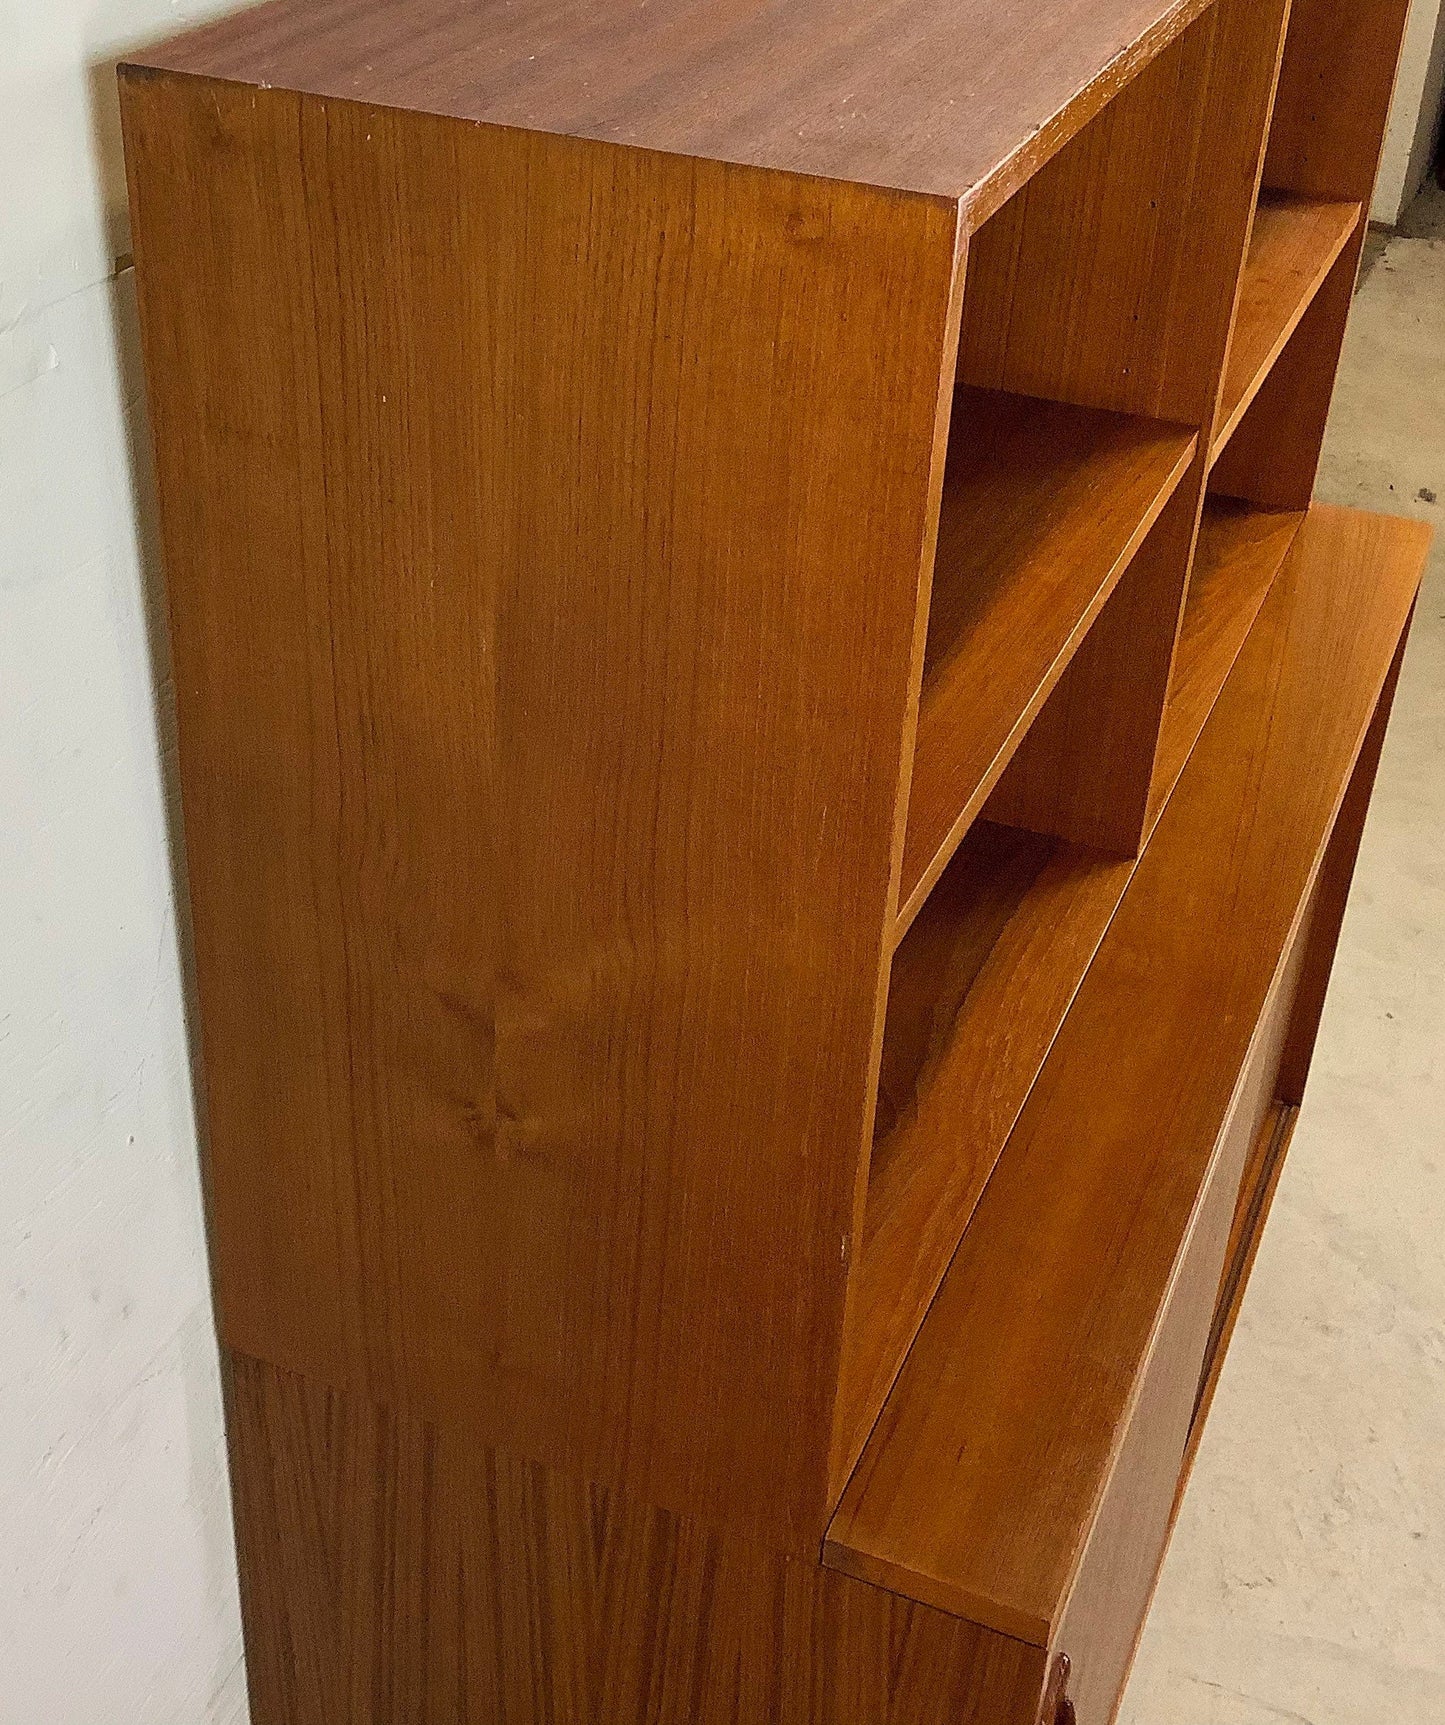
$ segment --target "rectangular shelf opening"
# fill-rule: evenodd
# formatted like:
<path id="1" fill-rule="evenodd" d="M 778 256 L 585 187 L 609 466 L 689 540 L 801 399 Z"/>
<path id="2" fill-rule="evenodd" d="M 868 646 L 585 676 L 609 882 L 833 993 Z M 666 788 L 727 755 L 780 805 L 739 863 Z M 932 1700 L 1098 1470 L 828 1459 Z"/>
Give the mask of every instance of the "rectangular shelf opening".
<path id="1" fill-rule="evenodd" d="M 1264 190 L 1260 195 L 1241 287 L 1210 456 L 1216 462 L 1358 226 L 1363 214 L 1360 203 L 1306 197 L 1288 191 Z"/>
<path id="2" fill-rule="evenodd" d="M 900 1366 L 1136 865 L 1054 838 L 980 820 L 971 828 L 893 959 L 872 1157 L 842 1377 L 839 1426 L 849 1462 L 857 1454 Z"/>
<path id="3" fill-rule="evenodd" d="M 898 937 L 906 930 L 1190 464 L 1196 441 L 1192 431 L 1148 419 L 961 385 L 956 391 L 943 492 L 899 899 Z"/>
<path id="4" fill-rule="evenodd" d="M 1156 817 L 1179 778 L 1304 519 L 1303 511 L 1267 509 L 1235 499 L 1210 495 L 1206 498 L 1159 740 L 1150 810 Z"/>

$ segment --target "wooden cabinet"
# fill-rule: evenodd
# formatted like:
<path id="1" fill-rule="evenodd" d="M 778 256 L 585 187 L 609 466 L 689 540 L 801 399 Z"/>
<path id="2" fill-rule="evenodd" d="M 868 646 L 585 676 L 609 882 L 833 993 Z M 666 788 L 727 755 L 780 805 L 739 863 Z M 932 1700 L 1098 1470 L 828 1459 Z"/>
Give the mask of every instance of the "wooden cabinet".
<path id="1" fill-rule="evenodd" d="M 779 0 L 740 10 L 717 1 L 270 0 L 122 67 L 122 104 L 169 593 L 207 1122 L 207 1189 L 256 1725 L 1106 1725 L 1116 1706 L 1302 1091 L 1424 551 L 1423 529 L 1309 500 L 1404 23 L 1405 0 Z"/>

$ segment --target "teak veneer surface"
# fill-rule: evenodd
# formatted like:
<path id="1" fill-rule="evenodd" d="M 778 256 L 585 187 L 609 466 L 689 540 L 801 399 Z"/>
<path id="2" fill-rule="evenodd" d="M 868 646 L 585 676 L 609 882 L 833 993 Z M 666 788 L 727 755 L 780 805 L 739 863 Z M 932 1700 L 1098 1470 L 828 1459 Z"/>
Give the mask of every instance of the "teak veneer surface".
<path id="1" fill-rule="evenodd" d="M 1270 129 L 1264 175 L 1265 184 L 1324 199 L 1350 199 L 1367 206 L 1372 198 L 1411 0 L 1292 0 L 1290 27 Z"/>
<path id="2" fill-rule="evenodd" d="M 516 1452 L 814 1553 L 834 1499 L 827 1471 L 857 1173 L 865 1142 L 928 518 L 937 496 L 957 213 L 933 200 L 167 75 L 126 78 L 123 99 L 171 608 L 180 756 L 209 1107 L 209 1199 L 220 1330 L 238 1350 L 437 1419 L 464 1408 Z"/>
<path id="3" fill-rule="evenodd" d="M 185 73 L 825 177 L 966 200 L 980 221 L 1206 7 L 1211 0 L 768 0 L 744 6 L 713 0 L 521 0 L 482 7 L 459 0 L 272 0 L 135 56 L 134 62 Z"/>
<path id="4" fill-rule="evenodd" d="M 1293 991 L 1304 949 L 1300 916 L 1291 929 L 1208 1164 L 1127 1419 L 1057 1631 L 1058 1644 L 1068 1648 L 1078 1673 L 1070 1688 L 1078 1725 L 1112 1725 L 1162 1565 L 1190 1456 L 1190 1437 L 1226 1264 L 1228 1239 L 1244 1171 L 1259 1125 L 1268 1114 L 1281 1046 L 1291 1017 Z"/>
<path id="5" fill-rule="evenodd" d="M 1282 0 L 1221 0 L 1152 62 L 1100 117 L 1068 143 L 968 244 L 959 374 L 971 383 L 1124 411 L 1208 431 L 1215 411 L 1239 277 L 1257 194 L 1263 139 L 1286 11 Z M 1156 744 L 1197 515 L 1205 450 L 1188 476 L 1012 758 L 987 810 L 989 817 L 1122 855 L 1136 855 L 1147 824 Z"/>
<path id="6" fill-rule="evenodd" d="M 1257 198 L 1262 142 L 1279 50 L 1284 0 L 1218 0 L 1033 177 L 997 216 L 970 238 L 960 345 L 960 379 L 971 384 L 1123 411 L 1190 427 L 1205 424 L 1214 406 L 1236 292 L 1236 279 Z"/>
<path id="7" fill-rule="evenodd" d="M 1212 452 L 1217 458 L 1358 226 L 1363 212 L 1359 203 L 1315 200 L 1283 192 L 1264 192 L 1259 201 L 1241 287 Z"/>
<path id="8" fill-rule="evenodd" d="M 1236 1082 L 1411 610 L 1429 536 L 1421 525 L 1316 506 L 1305 523 L 1148 846 L 845 1492 L 827 1539 L 826 1559 L 851 1573 L 1046 1646 L 1058 1626 L 1211 1161 Z"/>
<path id="9" fill-rule="evenodd" d="M 970 832 L 895 956 L 891 980 L 875 1143 L 841 1375 L 838 1415 L 840 1452 L 851 1466 L 882 1404 L 1136 865 L 1051 838 L 980 821 Z"/>
<path id="10" fill-rule="evenodd" d="M 1264 164 L 1265 186 L 1308 199 L 1355 202 L 1367 209 L 1372 197 L 1410 0 L 1294 0 Z M 1340 254 L 1220 455 L 1210 481 L 1216 489 L 1274 507 L 1306 508 L 1312 496 L 1327 417 L 1365 237 L 1362 221 Z"/>
<path id="11" fill-rule="evenodd" d="M 1188 468 L 1197 442 L 1194 433 L 1146 419 L 963 387 L 955 397 L 942 500 L 903 864 L 897 935 L 901 936 L 1003 771 L 1007 761 Z"/>
<path id="12" fill-rule="evenodd" d="M 1280 1101 L 1298 1106 L 1303 1100 L 1350 892 L 1408 640 L 1408 633 L 1398 650 L 1379 706 L 1357 763 L 1321 867 L 1312 905 L 1310 939 L 1297 993 L 1296 1010 L 1282 1060 L 1277 1091 Z"/>
<path id="13" fill-rule="evenodd" d="M 1294 540 L 1304 512 L 1264 510 L 1232 499 L 1209 497 L 1205 504 L 1159 739 L 1153 791 L 1155 808 L 1161 807 L 1178 778 Z"/>
<path id="14" fill-rule="evenodd" d="M 252 1717 L 269 1725 L 863 1725 L 1034 1725 L 1045 1672 L 1039 1650 L 839 1574 L 808 1558 L 792 1558 L 480 1444 L 469 1426 L 427 1422 L 234 1353 L 226 1358 Z"/>

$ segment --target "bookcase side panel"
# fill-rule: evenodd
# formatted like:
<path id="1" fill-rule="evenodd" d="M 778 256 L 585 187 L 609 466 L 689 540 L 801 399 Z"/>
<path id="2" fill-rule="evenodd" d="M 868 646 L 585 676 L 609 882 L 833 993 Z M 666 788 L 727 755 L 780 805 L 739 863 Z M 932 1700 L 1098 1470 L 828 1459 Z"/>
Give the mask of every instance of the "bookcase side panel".
<path id="1" fill-rule="evenodd" d="M 167 564 L 209 1132 L 209 1204 L 220 1329 L 231 1347 L 391 1407 L 470 1421 L 484 1441 L 792 1549 L 816 1551 L 884 934 L 957 216 L 947 203 L 338 101 L 133 71 L 123 101 Z"/>

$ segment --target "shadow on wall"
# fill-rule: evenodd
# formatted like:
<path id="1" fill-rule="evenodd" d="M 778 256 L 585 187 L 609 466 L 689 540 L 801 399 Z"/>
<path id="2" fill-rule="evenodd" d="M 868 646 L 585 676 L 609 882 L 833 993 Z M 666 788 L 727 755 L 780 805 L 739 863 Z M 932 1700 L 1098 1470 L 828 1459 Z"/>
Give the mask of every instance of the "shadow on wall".
<path id="1" fill-rule="evenodd" d="M 92 156 L 102 192 L 105 230 L 115 267 L 106 288 L 124 409 L 125 455 L 134 514 L 140 582 L 164 807 L 166 845 L 181 982 L 181 999 L 203 1199 L 209 1204 L 205 1095 L 194 965 L 194 946 L 181 803 L 175 694 L 170 652 L 164 560 L 130 228 L 117 73 L 119 62 L 198 20 L 185 20 L 148 32 L 87 63 Z M 204 1527 L 209 1572 L 220 1590 L 235 1588 L 235 1555 L 228 1516 Z M 208 1387 L 189 1383 L 188 1409 L 193 1435 L 192 1455 L 202 1454 L 213 1417 Z M 218 1679 L 215 1699 L 228 1692 L 228 1672 Z M 224 1409 L 230 1389 L 223 1370 L 220 1382 Z M 210 7 L 212 13 L 236 9 L 223 4 Z"/>
<path id="2" fill-rule="evenodd" d="M 123 389 L 126 451 L 135 516 L 147 638 L 164 793 L 168 853 L 183 987 L 185 1026 L 201 1156 L 203 1187 L 206 1173 L 204 1089 L 195 988 L 193 934 L 182 822 L 174 687 L 170 655 L 164 565 L 131 240 L 117 69 L 121 62 L 204 18 L 179 16 L 167 26 L 142 33 L 87 63 L 92 158 L 99 180 L 105 230 L 115 267 L 109 285 L 111 318 L 116 340 L 116 362 Z M 205 7 L 203 16 L 238 9 L 223 3 Z"/>

